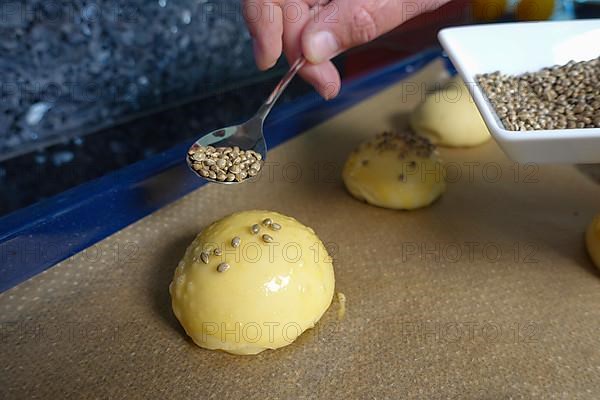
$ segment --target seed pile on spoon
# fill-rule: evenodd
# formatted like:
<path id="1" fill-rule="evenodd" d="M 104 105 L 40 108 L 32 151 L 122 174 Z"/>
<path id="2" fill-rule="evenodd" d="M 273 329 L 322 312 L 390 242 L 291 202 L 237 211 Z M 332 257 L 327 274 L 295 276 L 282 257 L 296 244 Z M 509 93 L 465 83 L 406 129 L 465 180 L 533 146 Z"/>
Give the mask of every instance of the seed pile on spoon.
<path id="1" fill-rule="evenodd" d="M 201 176 L 210 179 L 222 182 L 239 182 L 257 176 L 262 167 L 262 158 L 261 154 L 252 150 L 241 150 L 238 146 L 230 147 L 196 146 L 191 148 L 187 153 L 193 169 Z"/>
<path id="2" fill-rule="evenodd" d="M 590 61 L 578 62 L 572 61 L 565 65 L 545 68 L 540 71 L 516 76 L 511 76 L 497 72 L 489 74 L 478 75 L 476 79 L 490 101 L 506 129 L 513 131 L 591 128 L 600 128 L 600 57 Z"/>

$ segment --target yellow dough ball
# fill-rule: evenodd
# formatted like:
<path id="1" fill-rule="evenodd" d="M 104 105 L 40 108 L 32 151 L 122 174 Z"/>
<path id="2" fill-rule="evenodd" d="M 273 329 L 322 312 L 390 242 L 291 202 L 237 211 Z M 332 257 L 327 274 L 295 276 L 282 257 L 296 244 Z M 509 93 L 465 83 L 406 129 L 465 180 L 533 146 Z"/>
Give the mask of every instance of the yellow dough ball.
<path id="1" fill-rule="evenodd" d="M 441 90 L 427 95 L 423 103 L 411 115 L 410 123 L 413 130 L 417 133 L 430 139 L 434 144 L 451 147 L 470 147 L 479 145 L 489 140 L 491 136 L 466 86 L 460 77 L 455 77 Z"/>
<path id="2" fill-rule="evenodd" d="M 508 0 L 472 0 L 472 8 L 474 19 L 480 21 L 492 21 L 497 19 L 504 15 L 507 9 L 508 4 Z"/>
<path id="3" fill-rule="evenodd" d="M 243 355 L 259 353 L 267 349 L 276 349 L 290 344 L 305 330 L 313 327 L 331 304 L 335 283 L 332 261 L 322 242 L 311 228 L 305 226 L 293 218 L 272 211 L 245 211 L 233 214 L 215 222 L 201 232 L 190 245 L 175 271 L 173 280 L 169 288 L 174 313 L 187 333 L 198 346 L 209 349 L 219 349 L 230 353 Z"/>
<path id="4" fill-rule="evenodd" d="M 445 182 L 442 163 L 438 158 L 434 145 L 425 138 L 409 133 L 386 133 L 377 135 L 374 139 L 361 144 L 348 158 L 345 164 L 342 177 L 348 191 L 356 198 L 377 206 L 393 209 L 404 209 L 409 210 L 427 206 L 437 199 L 445 190 Z"/>
<path id="5" fill-rule="evenodd" d="M 597 215 L 589 226 L 586 233 L 586 246 L 589 254 L 592 260 L 597 267 L 600 268 L 600 214 Z"/>
<path id="6" fill-rule="evenodd" d="M 525 21 L 547 20 L 554 14 L 555 8 L 555 0 L 521 0 L 517 6 L 515 14 L 518 20 Z"/>

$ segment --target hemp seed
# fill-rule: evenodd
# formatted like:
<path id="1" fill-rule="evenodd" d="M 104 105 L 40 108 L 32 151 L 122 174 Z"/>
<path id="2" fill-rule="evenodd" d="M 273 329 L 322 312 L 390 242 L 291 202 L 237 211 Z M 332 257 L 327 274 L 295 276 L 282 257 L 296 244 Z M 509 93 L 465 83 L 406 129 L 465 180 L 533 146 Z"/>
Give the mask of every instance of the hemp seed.
<path id="1" fill-rule="evenodd" d="M 205 252 L 203 252 L 200 254 L 200 258 L 204 264 L 208 264 L 209 262 L 209 254 Z"/>
<path id="2" fill-rule="evenodd" d="M 217 266 L 217 271 L 220 273 L 222 273 L 230 269 L 230 265 L 227 263 L 222 263 Z"/>
<path id="3" fill-rule="evenodd" d="M 263 226 L 269 226 L 273 223 L 272 219 L 268 218 L 267 218 L 263 220 L 262 223 Z"/>

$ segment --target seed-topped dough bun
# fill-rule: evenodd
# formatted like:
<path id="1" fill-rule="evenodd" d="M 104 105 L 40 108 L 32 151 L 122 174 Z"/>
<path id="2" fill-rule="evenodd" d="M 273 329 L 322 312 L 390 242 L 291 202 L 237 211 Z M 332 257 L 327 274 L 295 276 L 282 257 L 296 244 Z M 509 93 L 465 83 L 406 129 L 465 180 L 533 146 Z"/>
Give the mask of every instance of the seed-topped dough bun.
<path id="1" fill-rule="evenodd" d="M 226 217 L 212 224 L 201 232 L 191 244 L 176 269 L 170 289 L 173 311 L 187 333 L 197 345 L 209 349 L 218 349 L 235 354 L 256 354 L 268 349 L 276 349 L 290 344 L 305 330 L 313 327 L 331 304 L 335 283 L 332 261 L 322 242 L 311 228 L 305 226 L 293 218 L 272 211 L 244 211 Z"/>
<path id="2" fill-rule="evenodd" d="M 593 220 L 589 226 L 586 233 L 586 246 L 589 254 L 596 267 L 600 268 L 600 214 L 598 214 Z"/>
<path id="3" fill-rule="evenodd" d="M 405 209 L 409 210 L 427 206 L 437 199 L 444 191 L 446 186 L 441 162 L 438 158 L 435 147 L 428 139 L 409 133 L 391 133 L 387 132 L 378 135 L 374 138 L 361 144 L 357 149 L 350 154 L 343 169 L 343 180 L 348 191 L 356 198 L 377 206 L 393 209 Z"/>

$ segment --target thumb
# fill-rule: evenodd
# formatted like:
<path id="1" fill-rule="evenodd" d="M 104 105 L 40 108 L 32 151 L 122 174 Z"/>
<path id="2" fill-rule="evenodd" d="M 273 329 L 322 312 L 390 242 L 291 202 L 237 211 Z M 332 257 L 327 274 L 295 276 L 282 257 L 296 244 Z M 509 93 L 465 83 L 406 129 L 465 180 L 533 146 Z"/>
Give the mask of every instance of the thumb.
<path id="1" fill-rule="evenodd" d="M 313 64 L 319 64 L 350 48 L 366 43 L 387 32 L 414 16 L 444 2 L 439 0 L 427 0 L 418 2 L 401 0 L 333 0 L 325 6 L 319 9 L 317 13 L 307 25 L 302 34 L 302 48 L 304 56 Z"/>

